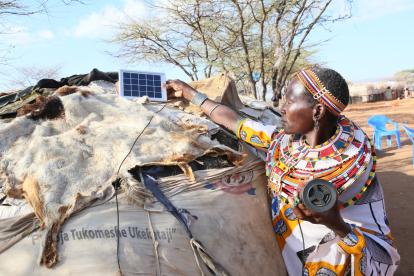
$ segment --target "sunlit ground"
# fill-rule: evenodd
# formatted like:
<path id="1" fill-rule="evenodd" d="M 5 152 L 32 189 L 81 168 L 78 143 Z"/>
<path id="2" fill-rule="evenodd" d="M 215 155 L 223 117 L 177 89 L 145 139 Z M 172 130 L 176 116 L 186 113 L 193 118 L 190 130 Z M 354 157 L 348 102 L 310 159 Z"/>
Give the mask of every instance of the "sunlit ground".
<path id="1" fill-rule="evenodd" d="M 414 198 L 413 194 L 414 184 L 414 168 L 412 164 L 413 154 L 413 146 L 411 142 L 407 137 L 401 126 L 405 122 L 409 127 L 414 128 L 414 98 L 409 99 L 397 100 L 352 105 L 347 108 L 345 115 L 352 119 L 363 128 L 370 137 L 372 137 L 373 129 L 367 125 L 367 121 L 369 117 L 375 114 L 382 114 L 387 116 L 400 124 L 401 138 L 401 148 L 397 148 L 394 138 L 393 138 L 391 147 L 387 148 L 384 137 L 382 150 L 377 151 L 378 158 L 377 167 L 378 175 L 384 189 L 387 213 L 391 224 L 392 231 L 396 241 L 397 246 L 401 255 L 401 264 L 399 269 L 397 275 L 414 275 L 414 264 L 412 261 L 412 256 L 414 245 Z"/>

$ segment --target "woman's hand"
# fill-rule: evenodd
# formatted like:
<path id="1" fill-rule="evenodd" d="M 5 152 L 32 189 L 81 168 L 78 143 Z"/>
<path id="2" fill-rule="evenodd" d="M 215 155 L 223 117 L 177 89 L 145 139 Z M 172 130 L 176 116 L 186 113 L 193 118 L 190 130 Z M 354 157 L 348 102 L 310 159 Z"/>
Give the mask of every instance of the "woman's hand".
<path id="1" fill-rule="evenodd" d="M 237 127 L 239 120 L 242 119 L 240 115 L 229 107 L 222 105 L 211 100 L 206 99 L 201 106 L 202 111 L 209 116 L 211 120 L 220 125 L 223 126 L 229 130 L 234 132 Z M 183 98 L 189 101 L 191 101 L 196 93 L 198 93 L 196 90 L 186 83 L 182 81 L 178 80 L 167 80 L 166 85 L 168 99 L 177 98 Z"/>
<path id="2" fill-rule="evenodd" d="M 339 209 L 338 202 L 336 202 L 335 206 L 329 210 L 325 212 L 319 213 L 314 212 L 306 208 L 304 204 L 300 203 L 293 209 L 293 211 L 297 218 L 308 221 L 315 224 L 322 224 L 326 226 L 332 230 L 341 237 L 345 237 L 351 230 L 350 226 L 345 222 L 340 214 Z"/>
<path id="3" fill-rule="evenodd" d="M 177 98 L 183 98 L 189 101 L 191 100 L 194 95 L 197 91 L 189 85 L 186 83 L 180 80 L 167 80 L 166 84 L 167 96 L 168 99 Z"/>

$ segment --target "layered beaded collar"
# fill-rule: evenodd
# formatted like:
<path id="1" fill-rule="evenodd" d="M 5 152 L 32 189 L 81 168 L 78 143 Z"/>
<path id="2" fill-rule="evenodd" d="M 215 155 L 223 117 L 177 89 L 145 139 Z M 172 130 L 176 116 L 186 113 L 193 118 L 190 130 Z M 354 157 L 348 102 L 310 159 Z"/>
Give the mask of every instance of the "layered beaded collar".
<path id="1" fill-rule="evenodd" d="M 365 140 L 365 136 L 361 129 L 356 129 L 353 123 L 345 117 L 343 116 L 338 119 L 337 129 L 334 135 L 327 141 L 322 144 L 315 147 L 310 147 L 305 141 L 303 136 L 297 139 L 292 135 L 286 136 L 280 142 L 280 147 L 279 160 L 288 166 L 307 171 L 316 171 L 330 168 L 347 161 L 350 158 L 357 155 Z M 298 159 L 299 159 L 295 165 L 291 163 Z"/>
<path id="2" fill-rule="evenodd" d="M 315 147 L 310 147 L 305 141 L 303 137 L 298 138 L 291 135 L 287 135 L 282 132 L 278 134 L 270 146 L 268 153 L 267 160 L 266 172 L 269 177 L 269 185 L 273 193 L 285 198 L 294 195 L 298 186 L 302 186 L 309 180 L 313 178 L 322 178 L 332 182 L 336 187 L 339 194 L 345 191 L 366 171 L 369 165 L 373 173 L 375 169 L 375 157 L 369 140 L 363 131 L 344 116 L 340 116 L 338 120 L 337 129 L 335 133 L 329 140 L 322 144 Z M 371 182 L 375 174 L 371 173 L 365 185 L 365 189 L 357 190 L 362 193 Z"/>

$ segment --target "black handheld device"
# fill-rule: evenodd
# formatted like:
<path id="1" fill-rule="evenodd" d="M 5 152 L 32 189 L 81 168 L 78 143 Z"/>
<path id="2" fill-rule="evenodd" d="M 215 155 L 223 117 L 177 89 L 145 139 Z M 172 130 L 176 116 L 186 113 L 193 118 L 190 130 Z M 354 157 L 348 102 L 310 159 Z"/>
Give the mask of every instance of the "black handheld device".
<path id="1" fill-rule="evenodd" d="M 299 192 L 299 198 L 301 202 L 305 205 L 305 207 L 315 212 L 320 213 L 325 212 L 329 210 L 334 207 L 337 199 L 337 191 L 334 185 L 330 182 L 326 180 L 322 179 L 311 179 Z"/>

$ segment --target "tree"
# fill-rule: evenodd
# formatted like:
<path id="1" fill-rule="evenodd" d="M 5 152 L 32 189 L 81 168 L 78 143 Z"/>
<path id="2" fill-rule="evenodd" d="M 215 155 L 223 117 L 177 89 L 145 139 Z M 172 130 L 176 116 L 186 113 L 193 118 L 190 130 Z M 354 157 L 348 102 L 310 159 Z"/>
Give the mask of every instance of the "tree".
<path id="1" fill-rule="evenodd" d="M 39 68 L 39 66 L 32 66 L 22 67 L 16 68 L 16 73 L 11 76 L 12 78 L 9 83 L 13 88 L 17 89 L 24 88 L 35 85 L 39 80 L 47 78 L 48 79 L 57 79 L 60 73 L 61 67 L 60 65 L 51 66 Z"/>
<path id="2" fill-rule="evenodd" d="M 11 33 L 7 28 L 5 22 L 12 16 L 28 16 L 41 13 L 48 13 L 48 7 L 51 0 L 35 0 L 31 1 L 15 0 L 0 0 L 0 42 L 5 35 L 6 36 Z M 1 41 L 0 43 L 1 48 L 0 51 L 0 65 L 7 65 L 7 61 L 10 59 L 10 55 L 13 49 L 13 45 L 1 45 Z M 75 3 L 79 3 L 83 4 L 89 0 L 84 1 L 80 0 L 57 0 L 61 3 L 65 5 L 69 5 Z"/>
<path id="3" fill-rule="evenodd" d="M 22 4 L 21 1 L 15 0 L 0 0 L 0 14 L 1 16 L 8 15 L 30 15 L 36 13 L 36 10 L 28 10 L 27 7 Z"/>
<path id="4" fill-rule="evenodd" d="M 0 0 L 0 16 L 11 15 L 16 15 L 20 16 L 25 15 L 30 15 L 43 12 L 47 12 L 49 0 L 43 0 L 31 1 L 31 2 L 24 4 L 22 0 Z M 81 0 L 61 0 L 62 4 L 69 5 L 73 3 L 85 3 Z"/>
<path id="5" fill-rule="evenodd" d="M 214 73 L 221 71 L 231 72 L 239 83 L 246 84 L 247 90 L 257 98 L 264 99 L 270 83 L 274 94 L 278 97 L 288 78 L 297 67 L 307 63 L 307 58 L 313 53 L 312 46 L 306 43 L 310 32 L 318 25 L 322 25 L 349 17 L 349 14 L 335 16 L 327 11 L 333 0 L 233 0 L 229 1 L 217 0 L 168 0 L 162 2 L 163 6 L 154 5 L 152 9 L 160 16 L 144 20 L 131 20 L 126 23 L 120 24 L 119 31 L 113 41 L 121 46 L 116 56 L 128 58 L 132 63 L 143 60 L 153 62 L 166 62 L 174 65 L 181 69 L 191 80 L 196 80 L 202 77 L 209 77 Z M 260 82 L 261 92 L 257 91 L 257 82 Z M 259 75 L 260 79 L 255 79 L 253 75 Z"/>
<path id="6" fill-rule="evenodd" d="M 401 71 L 395 73 L 394 78 L 398 81 L 402 83 L 407 86 L 414 86 L 414 69 L 410 69 Z"/>

